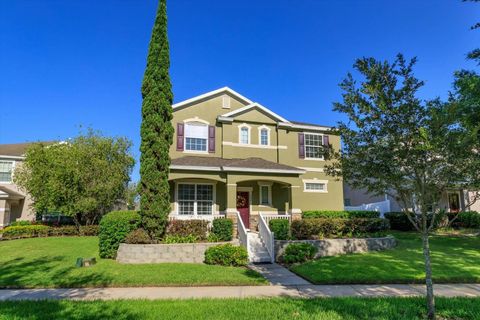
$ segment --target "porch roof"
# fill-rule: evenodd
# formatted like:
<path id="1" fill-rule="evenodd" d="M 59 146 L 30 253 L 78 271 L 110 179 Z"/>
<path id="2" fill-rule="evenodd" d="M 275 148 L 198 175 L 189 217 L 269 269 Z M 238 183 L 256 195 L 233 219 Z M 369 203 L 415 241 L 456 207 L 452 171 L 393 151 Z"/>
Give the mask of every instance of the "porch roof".
<path id="1" fill-rule="evenodd" d="M 18 192 L 12 190 L 4 186 L 1 186 L 0 184 L 0 199 L 17 200 L 24 199 L 25 197 L 25 195 Z"/>
<path id="2" fill-rule="evenodd" d="M 210 171 L 255 172 L 275 173 L 296 174 L 302 174 L 306 172 L 301 169 L 294 167 L 277 163 L 254 157 L 243 159 L 227 159 L 216 157 L 186 156 L 176 159 L 172 159 L 170 168 L 173 169 Z"/>

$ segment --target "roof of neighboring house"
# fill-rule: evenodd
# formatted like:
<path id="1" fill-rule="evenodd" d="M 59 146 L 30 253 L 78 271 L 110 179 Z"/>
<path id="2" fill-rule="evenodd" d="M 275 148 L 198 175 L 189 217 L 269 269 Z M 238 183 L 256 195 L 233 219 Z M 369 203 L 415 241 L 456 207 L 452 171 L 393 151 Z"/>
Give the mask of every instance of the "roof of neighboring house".
<path id="1" fill-rule="evenodd" d="M 20 157 L 24 156 L 25 152 L 26 152 L 27 148 L 37 142 L 25 142 L 27 143 L 6 144 L 0 144 L 0 156 L 5 156 Z M 52 142 L 39 142 L 45 144 L 50 144 L 54 142 Z"/>
<path id="2" fill-rule="evenodd" d="M 291 173 L 303 173 L 304 170 L 294 167 L 277 163 L 254 157 L 243 159 L 226 159 L 215 157 L 187 156 L 171 160 L 171 169 L 184 169 L 220 171 L 240 171 L 263 172 L 268 173 L 268 172 Z"/>

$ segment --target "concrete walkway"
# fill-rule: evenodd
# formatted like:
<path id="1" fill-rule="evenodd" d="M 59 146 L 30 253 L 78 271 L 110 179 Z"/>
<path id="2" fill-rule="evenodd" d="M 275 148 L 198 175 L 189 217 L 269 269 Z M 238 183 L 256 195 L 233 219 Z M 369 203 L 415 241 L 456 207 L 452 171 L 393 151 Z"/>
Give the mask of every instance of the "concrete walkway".
<path id="1" fill-rule="evenodd" d="M 249 268 L 261 274 L 265 278 L 273 285 L 287 286 L 306 285 L 310 285 L 311 283 L 300 277 L 279 264 L 274 263 L 272 264 L 250 264 Z"/>
<path id="2" fill-rule="evenodd" d="M 0 290 L 0 301 L 9 300 L 67 299 L 78 300 L 101 300 L 124 299 L 187 299 L 210 298 L 235 298 L 258 297 L 286 297 L 303 298 L 326 297 L 343 297 L 347 296 L 362 297 L 400 297 L 424 295 L 424 285 L 297 285 L 287 286 L 273 285 L 271 286 L 249 286 L 227 287 L 154 287 L 132 288 L 95 288 L 61 289 L 6 289 Z M 460 296 L 465 297 L 480 297 L 480 284 L 462 284 L 440 285 L 434 287 L 436 295 L 448 297 Z"/>

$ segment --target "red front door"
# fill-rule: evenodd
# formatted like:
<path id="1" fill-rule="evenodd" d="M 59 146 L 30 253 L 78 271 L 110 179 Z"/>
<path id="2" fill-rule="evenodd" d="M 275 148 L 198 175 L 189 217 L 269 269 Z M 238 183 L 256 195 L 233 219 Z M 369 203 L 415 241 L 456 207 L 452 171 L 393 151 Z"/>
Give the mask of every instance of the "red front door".
<path id="1" fill-rule="evenodd" d="M 249 192 L 237 192 L 237 210 L 239 211 L 240 215 L 241 218 L 246 228 L 249 229 L 249 219 L 250 215 L 249 204 Z"/>

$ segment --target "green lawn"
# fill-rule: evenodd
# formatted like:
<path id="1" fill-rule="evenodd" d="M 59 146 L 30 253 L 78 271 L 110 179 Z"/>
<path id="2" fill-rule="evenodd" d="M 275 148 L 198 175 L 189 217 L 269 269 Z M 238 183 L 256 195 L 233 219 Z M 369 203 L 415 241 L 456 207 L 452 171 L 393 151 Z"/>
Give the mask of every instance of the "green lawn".
<path id="1" fill-rule="evenodd" d="M 18 240 L 0 241 L 0 287 L 24 287 L 28 288 L 41 287 L 88 287 L 111 286 L 183 286 L 206 285 L 260 285 L 268 283 L 258 274 L 245 268 L 225 267 L 200 264 L 150 264 L 134 265 L 120 264 L 113 260 L 98 259 L 98 237 L 53 237 L 51 238 L 38 238 Z M 97 257 L 98 264 L 87 268 L 75 268 L 76 257 Z"/>
<path id="2" fill-rule="evenodd" d="M 118 320 L 137 319 L 180 319 L 185 320 L 214 319 L 231 320 L 252 319 L 291 319 L 366 320 L 425 319 L 425 299 L 417 298 L 338 298 L 300 299 L 276 298 L 274 299 L 242 299 L 190 300 L 162 300 L 150 301 L 140 300 L 86 301 L 78 302 L 62 300 L 24 301 L 0 302 L 0 320 L 21 319 L 49 320 L 54 319 L 114 319 Z M 438 298 L 437 303 L 438 314 L 444 319 L 461 319 L 466 320 L 480 319 L 480 299 L 456 298 L 452 299 Z"/>
<path id="3" fill-rule="evenodd" d="M 396 232 L 392 234 L 398 239 L 398 246 L 394 249 L 385 251 L 320 258 L 320 259 L 300 265 L 292 267 L 292 271 L 313 282 L 321 284 L 340 283 L 423 283 L 424 273 L 423 257 L 420 238 L 414 233 Z M 434 236 L 431 240 L 432 267 L 434 282 L 441 283 L 457 283 L 480 282 L 480 237 L 464 237 Z"/>

